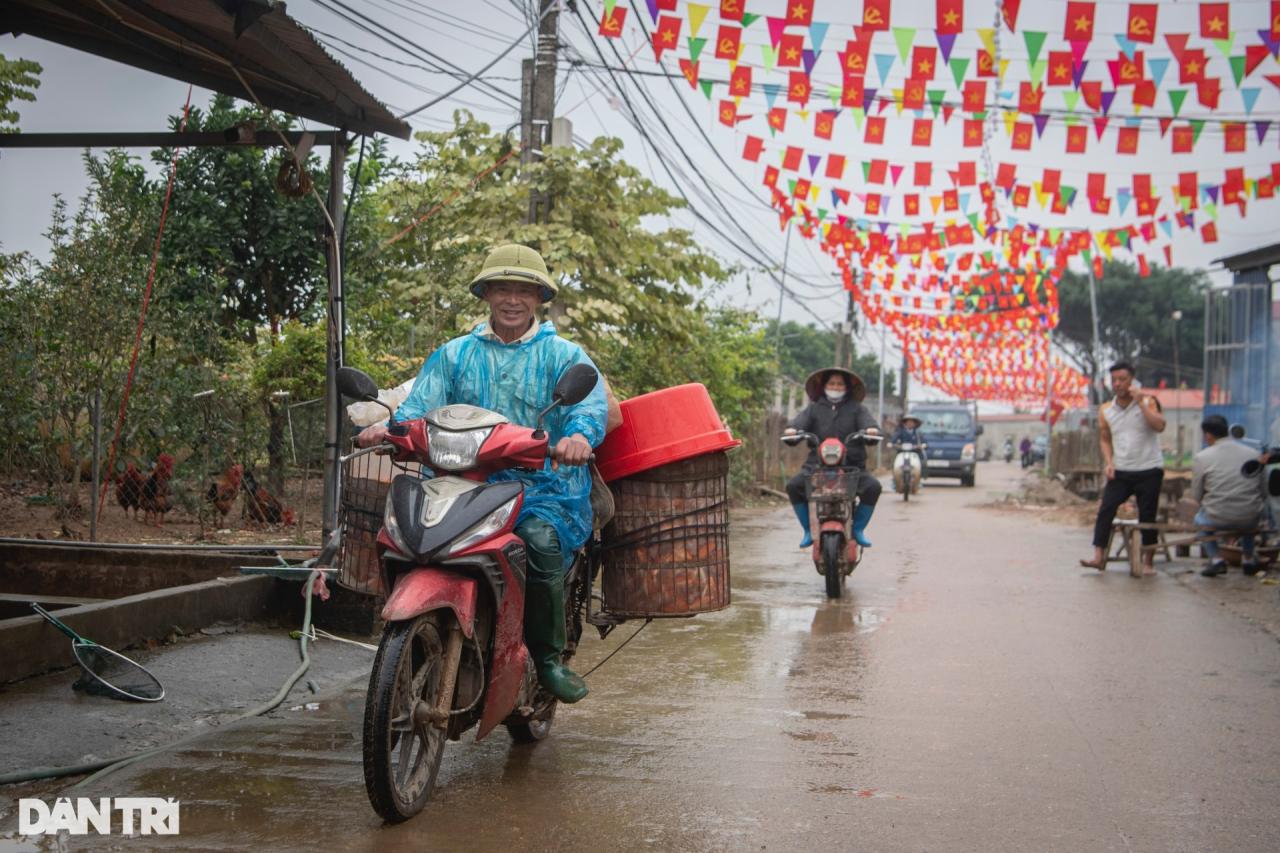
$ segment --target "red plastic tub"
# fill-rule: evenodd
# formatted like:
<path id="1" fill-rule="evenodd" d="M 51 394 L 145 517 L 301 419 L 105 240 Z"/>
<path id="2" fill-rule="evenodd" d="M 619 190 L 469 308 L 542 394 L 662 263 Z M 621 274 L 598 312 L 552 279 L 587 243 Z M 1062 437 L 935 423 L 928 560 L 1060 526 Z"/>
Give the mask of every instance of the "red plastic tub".
<path id="1" fill-rule="evenodd" d="M 740 447 L 741 442 L 733 438 L 718 414 L 705 387 L 698 382 L 660 390 L 622 401 L 620 405 L 623 416 L 623 424 L 609 434 L 595 452 L 596 465 L 605 481 L 611 481 L 671 463 L 714 452 Z"/>

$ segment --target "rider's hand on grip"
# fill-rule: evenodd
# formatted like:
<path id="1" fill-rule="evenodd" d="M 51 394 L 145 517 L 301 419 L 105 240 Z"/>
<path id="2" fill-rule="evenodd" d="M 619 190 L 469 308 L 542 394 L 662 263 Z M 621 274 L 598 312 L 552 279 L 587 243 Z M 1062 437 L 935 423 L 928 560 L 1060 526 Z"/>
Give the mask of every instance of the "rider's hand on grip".
<path id="1" fill-rule="evenodd" d="M 590 444 L 581 434 L 575 434 L 560 441 L 555 447 L 551 448 L 549 454 L 552 459 L 552 469 L 557 470 L 559 465 L 579 466 L 587 464 L 592 458 L 592 449 Z"/>
<path id="2" fill-rule="evenodd" d="M 359 433 L 356 440 L 357 445 L 362 448 L 372 447 L 382 443 L 388 431 L 387 424 L 375 424 L 366 428 Z"/>

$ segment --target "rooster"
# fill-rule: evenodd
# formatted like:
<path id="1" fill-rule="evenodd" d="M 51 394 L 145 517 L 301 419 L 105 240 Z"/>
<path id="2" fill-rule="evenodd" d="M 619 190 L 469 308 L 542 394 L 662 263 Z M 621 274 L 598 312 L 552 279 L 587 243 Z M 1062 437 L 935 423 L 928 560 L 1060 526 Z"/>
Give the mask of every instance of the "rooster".
<path id="1" fill-rule="evenodd" d="M 248 496 L 245 503 L 247 513 L 252 522 L 264 525 L 294 525 L 295 519 L 293 511 L 285 506 L 264 487 L 260 486 L 251 472 L 244 471 L 242 487 Z"/>
<path id="2" fill-rule="evenodd" d="M 244 470 L 242 464 L 236 463 L 226 469 L 219 480 L 210 484 L 205 496 L 206 501 L 212 504 L 223 520 L 231 508 L 240 489 Z"/>
<path id="3" fill-rule="evenodd" d="M 171 508 L 169 481 L 172 475 L 174 466 L 174 457 L 163 453 L 158 456 L 157 462 L 151 473 L 142 484 L 138 503 L 144 514 L 144 519 L 149 522 L 154 516 L 157 526 L 163 523 L 163 517 Z"/>
<path id="4" fill-rule="evenodd" d="M 133 510 L 135 515 L 140 506 L 140 499 L 145 479 L 133 463 L 128 463 L 124 472 L 116 481 L 116 499 L 128 516 L 130 510 Z"/>

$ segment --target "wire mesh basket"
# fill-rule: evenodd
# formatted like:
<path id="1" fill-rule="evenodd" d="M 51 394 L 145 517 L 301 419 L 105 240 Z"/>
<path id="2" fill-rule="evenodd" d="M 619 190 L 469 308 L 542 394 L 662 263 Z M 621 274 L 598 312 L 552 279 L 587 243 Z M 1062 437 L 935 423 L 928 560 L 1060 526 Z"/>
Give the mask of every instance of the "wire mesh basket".
<path id="1" fill-rule="evenodd" d="M 421 466 L 414 462 L 404 465 L 393 464 L 387 456 L 367 454 L 348 461 L 345 467 L 339 521 L 343 529 L 343 541 L 338 557 L 338 583 L 345 588 L 361 593 L 379 597 L 386 596 L 376 548 L 376 537 L 382 525 L 386 498 L 392 477 L 403 472 L 420 475 Z"/>

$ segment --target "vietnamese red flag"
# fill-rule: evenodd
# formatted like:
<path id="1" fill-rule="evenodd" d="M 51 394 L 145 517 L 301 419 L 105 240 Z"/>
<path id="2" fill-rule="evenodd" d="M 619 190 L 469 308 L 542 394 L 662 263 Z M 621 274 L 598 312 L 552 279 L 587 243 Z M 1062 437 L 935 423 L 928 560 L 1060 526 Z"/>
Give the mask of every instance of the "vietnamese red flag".
<path id="1" fill-rule="evenodd" d="M 776 131 L 780 131 L 785 130 L 787 115 L 787 110 L 782 107 L 776 107 L 769 110 L 767 116 L 768 125 Z"/>
<path id="2" fill-rule="evenodd" d="M 1230 153 L 1236 153 L 1246 151 L 1246 125 L 1241 122 L 1224 123 L 1224 151 Z"/>
<path id="3" fill-rule="evenodd" d="M 720 7 L 720 16 L 722 20 L 741 21 L 743 17 L 745 0 L 721 0 Z"/>
<path id="4" fill-rule="evenodd" d="M 743 154 L 743 158 L 753 162 L 757 162 L 763 150 L 763 140 L 758 137 L 748 135 L 744 147 Z"/>
<path id="5" fill-rule="evenodd" d="M 808 102 L 811 90 L 811 84 L 808 75 L 803 71 L 792 71 L 789 76 L 788 93 L 788 100 L 803 105 Z"/>
<path id="6" fill-rule="evenodd" d="M 864 135 L 864 141 L 868 143 L 881 144 L 884 142 L 885 125 L 885 118 L 881 116 L 868 116 L 866 120 Z"/>
<path id="7" fill-rule="evenodd" d="M 1270 5 L 1270 37 L 1272 41 L 1280 41 L 1280 0 L 1271 0 Z"/>
<path id="8" fill-rule="evenodd" d="M 921 80 L 933 80 L 935 75 L 937 50 L 933 47 L 923 46 L 915 46 L 912 55 L 911 77 Z"/>
<path id="9" fill-rule="evenodd" d="M 994 182 L 997 187 L 1010 191 L 1016 182 L 1016 165 L 1009 163 L 1000 163 L 997 169 L 997 174 Z"/>
<path id="10" fill-rule="evenodd" d="M 838 180 L 842 178 L 846 160 L 845 155 L 835 154 L 829 154 L 827 160 L 826 177 Z"/>
<path id="11" fill-rule="evenodd" d="M 1198 82 L 1205 79 L 1205 72 L 1207 64 L 1207 58 L 1204 49 L 1191 49 L 1184 52 L 1178 65 L 1179 69 L 1179 81 L 1183 84 Z"/>
<path id="12" fill-rule="evenodd" d="M 932 119 L 925 118 L 914 120 L 912 138 L 912 145 L 919 146 L 928 146 L 931 144 L 933 124 Z"/>
<path id="13" fill-rule="evenodd" d="M 1057 193 L 1060 187 L 1061 175 L 1060 170 L 1046 168 L 1043 173 L 1041 184 L 1041 190 L 1046 193 Z"/>
<path id="14" fill-rule="evenodd" d="M 1067 4 L 1066 15 L 1064 25 L 1064 36 L 1067 41 L 1090 41 L 1093 36 L 1095 9 L 1095 3 L 1087 0 L 1071 0 Z"/>
<path id="15" fill-rule="evenodd" d="M 739 57 L 741 42 L 741 28 L 734 26 L 721 25 L 718 31 L 715 54 L 716 58 L 736 61 Z"/>
<path id="16" fill-rule="evenodd" d="M 779 40 L 777 56 L 777 67 L 799 67 L 802 62 L 804 46 L 803 36 L 796 34 L 783 34 Z"/>
<path id="17" fill-rule="evenodd" d="M 873 159 L 867 164 L 866 177 L 868 183 L 884 184 L 886 180 L 888 168 L 888 162 L 883 159 Z"/>
<path id="18" fill-rule="evenodd" d="M 1067 128 L 1066 153 L 1085 153 L 1087 145 L 1087 126 L 1083 125 L 1072 125 Z"/>
<path id="19" fill-rule="evenodd" d="M 807 179 L 800 178 L 796 183 L 793 193 L 793 198 L 807 199 L 810 193 L 811 187 L 811 182 Z"/>
<path id="20" fill-rule="evenodd" d="M 963 0 L 936 0 L 936 31 L 940 34 L 958 34 L 962 32 L 964 27 L 963 15 L 964 5 Z"/>
<path id="21" fill-rule="evenodd" d="M 1134 173 L 1132 181 L 1132 185 L 1134 197 L 1140 199 L 1151 197 L 1152 183 L 1150 174 L 1144 173 Z"/>
<path id="22" fill-rule="evenodd" d="M 1032 140 L 1034 133 L 1034 128 L 1032 124 L 1028 122 L 1017 122 L 1014 126 L 1011 145 L 1012 149 L 1025 151 L 1030 149 Z"/>
<path id="23" fill-rule="evenodd" d="M 864 78 L 856 75 L 848 75 L 844 76 L 841 98 L 841 105 L 849 107 L 862 108 L 864 95 Z"/>
<path id="24" fill-rule="evenodd" d="M 1117 139 L 1117 153 L 1122 154 L 1136 154 L 1139 140 L 1139 128 L 1126 126 L 1119 129 Z"/>
<path id="25" fill-rule="evenodd" d="M 652 42 L 656 60 L 660 60 L 662 54 L 665 50 L 677 48 L 679 41 L 679 35 L 683 19 L 673 16 L 663 16 L 659 19 L 658 26 L 652 34 Z"/>
<path id="26" fill-rule="evenodd" d="M 871 31 L 887 31 L 890 26 L 890 10 L 891 0 L 864 0 L 864 9 L 861 24 L 863 29 Z"/>
<path id="27" fill-rule="evenodd" d="M 730 76 L 730 93 L 736 97 L 745 97 L 751 95 L 752 85 L 752 66 L 740 64 L 733 71 Z"/>
<path id="28" fill-rule="evenodd" d="M 1047 68 L 1047 83 L 1051 86 L 1073 85 L 1073 57 L 1069 51 L 1050 51 L 1048 55 Z"/>
<path id="29" fill-rule="evenodd" d="M 1173 153 L 1188 153 L 1192 152 L 1194 143 L 1194 132 L 1191 126 L 1186 125 L 1182 125 L 1177 127 L 1173 128 L 1172 139 L 1172 149 Z"/>
<path id="30" fill-rule="evenodd" d="M 1088 198 L 1102 198 L 1106 196 L 1106 175 L 1103 173 L 1089 173 L 1087 179 L 1087 188 L 1086 193 Z"/>
<path id="31" fill-rule="evenodd" d="M 1044 92 L 1043 88 L 1026 81 L 1021 81 L 1019 91 L 1019 104 L 1018 108 L 1020 112 L 1032 114 L 1040 112 L 1042 104 Z"/>
<path id="32" fill-rule="evenodd" d="M 791 25 L 808 26 L 812 23 L 814 0 L 787 0 L 786 24 Z"/>
<path id="33" fill-rule="evenodd" d="M 775 187 L 780 176 L 780 173 L 777 167 L 771 165 L 766 168 L 763 179 L 764 186 Z"/>
<path id="34" fill-rule="evenodd" d="M 615 38 L 621 37 L 623 26 L 628 9 L 622 6 L 615 5 L 613 9 L 602 14 L 599 29 L 599 34 L 606 37 Z"/>
<path id="35" fill-rule="evenodd" d="M 929 187 L 931 183 L 931 171 L 932 163 L 929 161 L 916 161 L 914 168 L 913 182 L 915 186 Z"/>
<path id="36" fill-rule="evenodd" d="M 1229 14 L 1229 3 L 1224 2 L 1212 3 L 1201 2 L 1199 8 L 1200 16 L 1200 35 L 1206 39 L 1222 40 L 1230 37 Z"/>
<path id="37" fill-rule="evenodd" d="M 814 132 L 816 137 L 828 140 L 832 139 L 835 115 L 834 111 L 819 111 L 815 117 L 815 123 Z"/>
<path id="38" fill-rule="evenodd" d="M 865 202 L 865 212 L 869 215 L 878 215 L 880 212 L 880 196 L 877 194 L 867 194 Z"/>
<path id="39" fill-rule="evenodd" d="M 788 146 L 785 150 L 782 166 L 785 170 L 795 171 L 799 169 L 802 163 L 804 153 L 802 148 L 795 146 Z"/>
<path id="40" fill-rule="evenodd" d="M 980 120 L 966 119 L 963 123 L 963 130 L 964 134 L 963 143 L 963 147 L 981 147 L 983 140 L 983 122 Z"/>
<path id="41" fill-rule="evenodd" d="M 926 83 L 922 80 L 909 78 L 903 83 L 902 104 L 903 109 L 923 109 L 926 93 Z"/>
<path id="42" fill-rule="evenodd" d="M 1154 81 L 1145 79 L 1135 84 L 1132 98 L 1134 106 L 1144 106 L 1149 108 L 1155 106 L 1157 91 Z"/>
<path id="43" fill-rule="evenodd" d="M 1154 43 L 1155 37 L 1158 8 L 1158 4 L 1152 3 L 1131 3 L 1129 7 L 1127 29 L 1127 38 L 1135 42 Z"/>
<path id="44" fill-rule="evenodd" d="M 1015 207 L 1027 207 L 1030 197 L 1030 187 L 1023 185 L 1019 185 L 1015 187 L 1012 199 Z"/>
<path id="45" fill-rule="evenodd" d="M 915 194 L 908 194 L 903 197 L 904 205 L 904 212 L 908 215 L 918 215 L 919 211 L 919 196 Z"/>
<path id="46" fill-rule="evenodd" d="M 966 112 L 977 113 L 986 111 L 986 82 L 981 80 L 964 80 L 962 109 Z"/>
<path id="47" fill-rule="evenodd" d="M 718 117 L 719 122 L 727 126 L 732 127 L 736 126 L 737 112 L 736 103 L 731 99 L 725 99 L 720 102 Z"/>
<path id="48" fill-rule="evenodd" d="M 1198 193 L 1198 173 L 1194 172 L 1184 172 L 1179 174 L 1178 189 L 1178 194 L 1184 197 L 1195 198 Z"/>
<path id="49" fill-rule="evenodd" d="M 1201 228 L 1201 234 L 1203 242 L 1208 243 L 1214 243 L 1218 241 L 1218 236 L 1215 222 L 1208 222 Z"/>
<path id="50" fill-rule="evenodd" d="M 980 49 L 977 54 L 977 77 L 996 77 L 993 58 L 991 53 L 984 49 Z"/>

